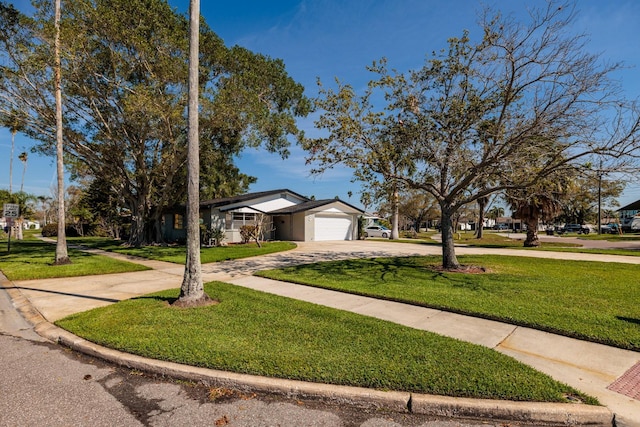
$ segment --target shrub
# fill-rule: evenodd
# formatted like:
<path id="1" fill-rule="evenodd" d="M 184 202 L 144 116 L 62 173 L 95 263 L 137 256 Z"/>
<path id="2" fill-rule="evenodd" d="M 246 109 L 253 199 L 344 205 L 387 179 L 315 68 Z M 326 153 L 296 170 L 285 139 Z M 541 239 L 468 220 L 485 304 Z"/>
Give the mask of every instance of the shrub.
<path id="1" fill-rule="evenodd" d="M 255 238 L 257 232 L 256 228 L 258 228 L 254 225 L 244 225 L 240 227 L 240 234 L 243 241 L 243 243 L 248 243 L 251 239 Z"/>
<path id="2" fill-rule="evenodd" d="M 58 227 L 58 223 L 52 223 L 45 225 L 42 229 L 41 233 L 43 237 L 57 237 Z M 67 226 L 65 229 L 65 233 L 67 237 L 78 237 L 79 233 L 74 226 Z"/>
<path id="3" fill-rule="evenodd" d="M 53 223 L 50 223 L 45 225 L 42 229 L 41 233 L 43 237 L 57 237 L 57 229 L 58 225 Z"/>

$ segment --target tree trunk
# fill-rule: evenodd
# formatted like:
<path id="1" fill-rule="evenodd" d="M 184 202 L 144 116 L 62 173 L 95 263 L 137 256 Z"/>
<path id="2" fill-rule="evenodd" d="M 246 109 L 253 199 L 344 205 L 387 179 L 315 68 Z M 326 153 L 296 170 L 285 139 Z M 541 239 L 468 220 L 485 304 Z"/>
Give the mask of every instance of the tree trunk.
<path id="1" fill-rule="evenodd" d="M 9 194 L 12 194 L 12 178 L 13 166 L 13 162 L 15 143 L 15 136 L 16 132 L 13 128 L 11 131 L 11 150 L 10 154 L 9 171 L 10 175 L 9 186 Z"/>
<path id="2" fill-rule="evenodd" d="M 187 241 L 185 270 L 179 298 L 173 305 L 184 307 L 191 307 L 209 304 L 211 300 L 204 291 L 202 279 L 200 259 L 199 197 L 199 161 L 198 92 L 199 18 L 200 4 L 199 0 L 190 0 L 190 34 L 189 75 L 188 135 L 187 174 Z"/>
<path id="3" fill-rule="evenodd" d="M 524 247 L 540 247 L 540 242 L 538 236 L 538 227 L 539 221 L 537 217 L 535 218 L 527 218 L 522 221 L 527 225 L 526 238 L 524 242 Z"/>
<path id="4" fill-rule="evenodd" d="M 61 0 L 55 0 L 55 15 L 54 68 L 55 90 L 56 116 L 56 141 L 57 175 L 58 219 L 58 228 L 56 249 L 54 265 L 62 265 L 71 263 L 67 250 L 64 193 L 64 176 L 63 153 L 63 127 L 62 112 L 61 79 L 60 44 L 60 10 Z"/>
<path id="5" fill-rule="evenodd" d="M 395 240 L 399 239 L 399 197 L 398 193 L 397 186 L 394 187 L 392 198 L 392 220 L 391 239 L 395 239 Z"/>
<path id="6" fill-rule="evenodd" d="M 453 236 L 454 231 L 452 225 L 452 218 L 453 214 L 450 207 L 441 203 L 441 225 L 442 247 L 442 268 L 449 270 L 454 270 L 459 268 L 460 266 L 455 253 L 454 239 Z"/>
<path id="7" fill-rule="evenodd" d="M 132 214 L 130 232 L 128 243 L 131 246 L 136 247 L 140 247 L 146 243 L 145 232 L 145 219 L 143 214 L 144 208 L 140 204 L 136 203 L 132 210 Z"/>
<path id="8" fill-rule="evenodd" d="M 476 237 L 478 239 L 482 239 L 483 235 L 483 230 L 484 216 L 486 205 L 488 200 L 486 197 L 482 197 L 477 200 L 479 217 L 477 222 Z"/>

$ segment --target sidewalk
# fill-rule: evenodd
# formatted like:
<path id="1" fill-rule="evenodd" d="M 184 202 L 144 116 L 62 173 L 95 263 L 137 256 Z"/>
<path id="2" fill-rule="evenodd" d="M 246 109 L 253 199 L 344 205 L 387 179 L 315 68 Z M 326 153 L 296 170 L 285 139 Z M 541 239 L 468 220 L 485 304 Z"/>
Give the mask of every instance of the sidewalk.
<path id="1" fill-rule="evenodd" d="M 597 398 L 615 414 L 617 426 L 640 426 L 640 362 L 640 353 L 586 342 L 507 324 L 425 308 L 282 282 L 251 276 L 256 270 L 334 259 L 383 256 L 440 254 L 440 247 L 434 246 L 364 241 L 351 242 L 326 242 L 304 243 L 292 251 L 253 258 L 203 265 L 203 277 L 205 281 L 219 280 L 246 287 L 383 319 L 489 347 L 508 355 L 584 392 Z M 70 314 L 156 291 L 180 286 L 185 267 L 174 264 L 145 260 L 109 253 L 108 256 L 146 264 L 155 270 L 98 276 L 28 281 L 16 281 L 15 285 L 29 302 L 49 323 Z M 640 263 L 640 257 L 623 257 L 583 254 L 526 251 L 502 249 L 458 248 L 457 253 L 491 253 L 495 254 Z"/>

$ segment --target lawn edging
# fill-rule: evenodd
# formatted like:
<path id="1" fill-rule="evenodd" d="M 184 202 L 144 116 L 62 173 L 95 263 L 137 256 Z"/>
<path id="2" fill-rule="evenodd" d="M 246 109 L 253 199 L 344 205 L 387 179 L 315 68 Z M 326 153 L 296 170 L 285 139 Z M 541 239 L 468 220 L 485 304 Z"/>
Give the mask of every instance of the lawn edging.
<path id="1" fill-rule="evenodd" d="M 339 404 L 349 404 L 357 407 L 408 413 L 457 418 L 471 418 L 561 426 L 598 425 L 611 425 L 614 418 L 613 414 L 607 407 L 568 403 L 519 402 L 496 400 L 460 398 L 403 392 L 380 390 L 257 376 L 197 367 L 152 359 L 126 353 L 101 346 L 74 335 L 65 330 L 47 322 L 46 326 L 41 324 L 37 331 L 41 336 L 74 350 L 118 365 L 152 374 L 199 383 L 209 386 L 225 387 L 246 391 L 273 393 L 289 397 L 312 398 Z"/>

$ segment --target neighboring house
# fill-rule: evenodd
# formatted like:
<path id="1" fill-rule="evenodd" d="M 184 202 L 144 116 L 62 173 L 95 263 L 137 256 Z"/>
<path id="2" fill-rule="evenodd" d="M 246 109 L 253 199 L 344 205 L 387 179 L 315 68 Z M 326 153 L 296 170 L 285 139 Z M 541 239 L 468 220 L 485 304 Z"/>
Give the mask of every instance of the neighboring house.
<path id="1" fill-rule="evenodd" d="M 39 221 L 37 221 L 25 220 L 22 225 L 24 229 L 40 229 L 40 225 Z"/>
<path id="2" fill-rule="evenodd" d="M 624 206 L 617 210 L 619 212 L 620 222 L 621 228 L 625 231 L 636 231 L 640 230 L 640 200 L 639 200 Z M 614 220 L 609 219 L 605 222 L 606 221 L 601 222 L 604 224 L 611 222 L 617 222 L 614 218 Z"/>
<path id="3" fill-rule="evenodd" d="M 357 240 L 357 231 L 358 218 L 364 211 L 338 199 L 312 200 L 286 189 L 254 193 L 200 202 L 201 223 L 208 228 L 225 230 L 226 242 L 232 243 L 241 242 L 240 228 L 244 225 L 254 225 L 259 219 L 263 221 L 265 233 L 264 240 L 322 241 L 329 240 Z M 184 217 L 184 206 L 163 214 L 163 235 L 166 241 L 184 240 L 186 236 Z"/>

